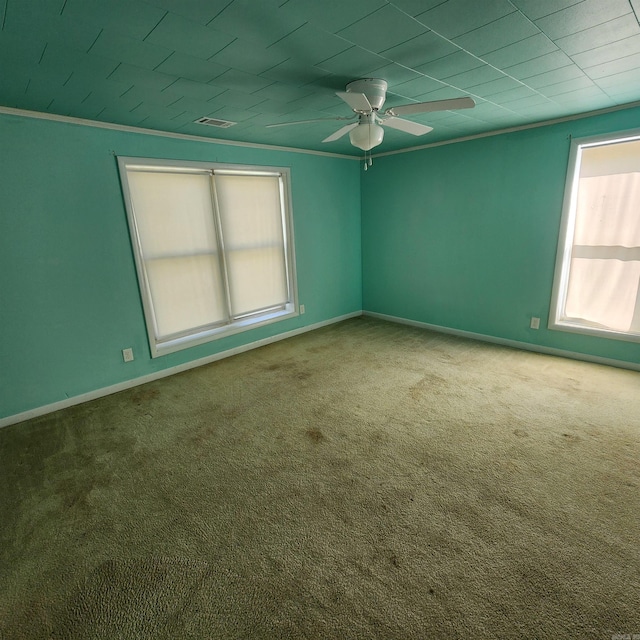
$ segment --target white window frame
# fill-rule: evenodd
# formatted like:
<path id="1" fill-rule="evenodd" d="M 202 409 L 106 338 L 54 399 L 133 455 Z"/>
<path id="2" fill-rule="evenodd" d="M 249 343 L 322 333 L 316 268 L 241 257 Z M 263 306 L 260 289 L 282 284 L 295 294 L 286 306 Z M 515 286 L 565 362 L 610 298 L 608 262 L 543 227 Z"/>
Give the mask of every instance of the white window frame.
<path id="1" fill-rule="evenodd" d="M 299 316 L 295 258 L 290 169 L 285 167 L 271 167 L 146 158 L 119 156 L 118 164 L 144 314 L 151 355 L 154 358 L 293 317 Z M 217 173 L 222 175 L 271 176 L 279 178 L 281 211 L 284 241 L 287 300 L 284 305 L 250 314 L 241 315 L 219 324 L 195 328 L 163 340 L 158 339 L 153 301 L 144 259 L 139 231 L 127 177 L 128 170 L 142 170 L 176 172 L 208 172 L 213 177 Z M 213 196 L 214 224 L 220 231 L 220 218 L 215 197 Z M 224 296 L 228 306 L 229 288 L 228 278 L 224 275 Z M 218 236 L 218 250 L 224 253 L 224 241 Z"/>
<path id="2" fill-rule="evenodd" d="M 619 331 L 612 329 L 591 326 L 576 319 L 566 317 L 564 313 L 566 304 L 576 220 L 579 180 L 581 165 L 582 150 L 591 147 L 616 144 L 640 140 L 640 130 L 632 130 L 613 135 L 609 134 L 573 139 L 571 142 L 562 213 L 552 293 L 551 307 L 548 325 L 549 329 L 633 342 L 640 342 L 640 333 Z"/>

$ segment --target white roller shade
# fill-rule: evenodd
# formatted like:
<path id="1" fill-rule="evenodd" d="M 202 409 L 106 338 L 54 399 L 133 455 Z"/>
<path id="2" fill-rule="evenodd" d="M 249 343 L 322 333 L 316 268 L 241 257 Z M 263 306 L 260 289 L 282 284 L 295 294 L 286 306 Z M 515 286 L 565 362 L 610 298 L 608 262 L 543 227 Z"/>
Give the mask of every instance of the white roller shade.
<path id="1" fill-rule="evenodd" d="M 135 170 L 128 173 L 129 189 L 138 229 L 138 237 L 152 301 L 157 340 L 199 327 L 220 323 L 226 319 L 227 314 L 224 302 L 223 287 L 218 255 L 211 197 L 210 175 L 203 173 L 174 173 Z"/>
<path id="2" fill-rule="evenodd" d="M 279 176 L 231 175 L 215 175 L 217 201 L 220 215 L 229 283 L 232 314 L 237 317 L 261 310 L 286 305 L 288 295 L 280 181 Z"/>

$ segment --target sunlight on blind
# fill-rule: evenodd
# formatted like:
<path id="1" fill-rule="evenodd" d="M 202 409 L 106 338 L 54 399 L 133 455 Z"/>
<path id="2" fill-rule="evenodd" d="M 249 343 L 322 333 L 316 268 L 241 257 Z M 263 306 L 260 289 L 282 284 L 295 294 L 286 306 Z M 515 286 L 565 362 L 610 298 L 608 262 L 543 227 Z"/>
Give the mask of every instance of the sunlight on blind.
<path id="1" fill-rule="evenodd" d="M 288 298 L 284 236 L 280 192 L 280 178 L 276 176 L 257 176 L 215 175 L 216 191 L 224 237 L 224 244 L 228 273 L 232 313 L 236 316 L 285 304 Z"/>
<path id="2" fill-rule="evenodd" d="M 218 323 L 224 320 L 226 315 L 222 293 L 222 281 L 216 247 L 216 237 L 213 220 L 211 199 L 210 176 L 205 174 L 176 173 L 144 171 L 130 171 L 128 177 L 131 198 L 135 212 L 143 258 L 153 304 L 157 340 L 197 327 Z"/>
<path id="3" fill-rule="evenodd" d="M 571 262 L 564 316 L 585 321 L 593 325 L 624 332 L 636 330 L 640 321 L 638 317 L 638 296 L 640 282 L 640 142 L 636 141 L 583 148 L 582 152 Z"/>

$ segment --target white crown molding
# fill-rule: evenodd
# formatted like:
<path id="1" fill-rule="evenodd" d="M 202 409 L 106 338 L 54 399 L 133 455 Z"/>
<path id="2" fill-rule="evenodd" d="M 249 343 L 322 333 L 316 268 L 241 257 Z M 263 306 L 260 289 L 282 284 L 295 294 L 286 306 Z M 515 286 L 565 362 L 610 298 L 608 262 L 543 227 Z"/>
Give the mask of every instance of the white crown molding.
<path id="1" fill-rule="evenodd" d="M 473 140 L 500 135 L 558 124 L 610 113 L 635 108 L 640 106 L 640 100 L 635 102 L 623 104 L 583 113 L 522 125 L 479 133 L 453 139 L 445 140 L 407 148 L 374 154 L 373 153 L 372 158 L 376 158 L 413 152 Z"/>
<path id="2" fill-rule="evenodd" d="M 164 131 L 111 123 L 41 112 L 13 108 L 0 105 L 0 114 L 24 117 L 97 128 L 132 133 L 215 144 L 264 150 L 312 155 L 361 161 L 359 157 L 351 155 L 281 146 L 237 141 Z"/>

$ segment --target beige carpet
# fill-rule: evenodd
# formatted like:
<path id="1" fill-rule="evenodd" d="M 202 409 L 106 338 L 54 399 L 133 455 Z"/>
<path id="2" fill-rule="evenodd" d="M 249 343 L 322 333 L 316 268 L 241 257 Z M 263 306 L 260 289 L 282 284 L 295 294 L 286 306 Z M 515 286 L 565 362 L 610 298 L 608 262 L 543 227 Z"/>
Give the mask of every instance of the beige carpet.
<path id="1" fill-rule="evenodd" d="M 0 430 L 0 639 L 362 638 L 403 639 L 495 638 L 604 639 L 640 631 L 640 373 L 511 350 L 361 317 L 51 415 Z"/>

